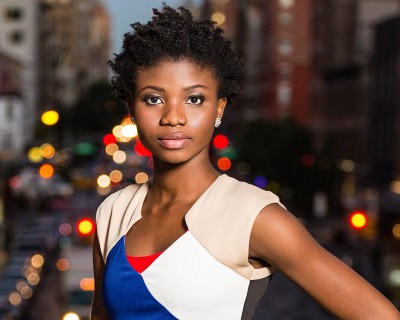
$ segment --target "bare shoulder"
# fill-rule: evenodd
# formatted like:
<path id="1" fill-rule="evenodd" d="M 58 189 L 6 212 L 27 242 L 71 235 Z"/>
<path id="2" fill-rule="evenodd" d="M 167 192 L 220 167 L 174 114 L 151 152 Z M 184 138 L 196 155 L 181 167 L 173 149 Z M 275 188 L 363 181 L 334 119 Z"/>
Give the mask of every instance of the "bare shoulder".
<path id="1" fill-rule="evenodd" d="M 283 207 L 277 204 L 269 204 L 259 213 L 254 223 L 251 234 L 250 249 L 251 254 L 258 258 L 263 259 L 275 266 L 279 267 L 283 264 L 287 264 L 294 259 L 296 264 L 302 262 L 295 259 L 305 252 L 309 255 L 315 250 L 320 250 L 320 247 L 298 219 Z"/>
<path id="2" fill-rule="evenodd" d="M 400 320 L 400 314 L 392 304 L 379 292 L 349 267 L 326 250 L 313 238 L 299 220 L 289 212 L 277 204 L 270 204 L 263 208 L 255 220 L 251 233 L 250 244 L 250 256 L 266 261 L 287 275 L 313 297 L 323 306 L 341 319 L 392 319 Z"/>

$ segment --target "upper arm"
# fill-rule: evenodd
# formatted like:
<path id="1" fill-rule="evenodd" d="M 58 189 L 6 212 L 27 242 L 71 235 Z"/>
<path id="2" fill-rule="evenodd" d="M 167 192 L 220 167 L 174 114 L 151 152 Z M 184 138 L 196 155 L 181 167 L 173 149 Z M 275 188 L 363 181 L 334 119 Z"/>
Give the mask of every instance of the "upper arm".
<path id="1" fill-rule="evenodd" d="M 107 320 L 109 319 L 103 300 L 102 294 L 103 280 L 105 265 L 101 252 L 99 243 L 98 238 L 96 233 L 94 238 L 93 249 L 93 260 L 94 274 L 95 286 L 94 291 L 91 311 L 91 315 L 90 320 Z"/>
<path id="2" fill-rule="evenodd" d="M 393 305 L 380 293 L 350 268 L 319 245 L 296 218 L 277 204 L 273 204 L 264 208 L 257 217 L 253 226 L 250 243 L 250 255 L 264 260 L 280 270 L 299 285 L 325 307 L 341 319 L 400 319 L 400 315 Z"/>

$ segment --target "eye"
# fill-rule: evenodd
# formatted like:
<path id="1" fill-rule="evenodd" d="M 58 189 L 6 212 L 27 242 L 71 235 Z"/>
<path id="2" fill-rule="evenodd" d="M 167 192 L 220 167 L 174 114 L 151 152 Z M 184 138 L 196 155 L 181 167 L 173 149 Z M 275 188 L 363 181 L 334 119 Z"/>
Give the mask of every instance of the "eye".
<path id="1" fill-rule="evenodd" d="M 163 100 L 158 96 L 148 96 L 144 97 L 144 102 L 145 100 L 146 104 L 151 105 L 155 105 L 163 103 Z"/>
<path id="2" fill-rule="evenodd" d="M 186 101 L 186 103 L 194 105 L 201 105 L 204 101 L 205 100 L 204 96 L 200 95 L 196 95 L 194 96 L 190 96 Z"/>

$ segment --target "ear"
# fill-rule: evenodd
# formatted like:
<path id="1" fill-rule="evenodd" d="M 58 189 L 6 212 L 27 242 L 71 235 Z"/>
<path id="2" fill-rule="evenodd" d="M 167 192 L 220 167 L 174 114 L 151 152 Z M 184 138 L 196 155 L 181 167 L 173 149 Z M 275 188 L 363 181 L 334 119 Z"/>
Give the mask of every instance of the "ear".
<path id="1" fill-rule="evenodd" d="M 217 116 L 218 118 L 222 118 L 223 116 L 224 111 L 227 104 L 227 98 L 222 98 L 218 100 L 217 111 Z"/>

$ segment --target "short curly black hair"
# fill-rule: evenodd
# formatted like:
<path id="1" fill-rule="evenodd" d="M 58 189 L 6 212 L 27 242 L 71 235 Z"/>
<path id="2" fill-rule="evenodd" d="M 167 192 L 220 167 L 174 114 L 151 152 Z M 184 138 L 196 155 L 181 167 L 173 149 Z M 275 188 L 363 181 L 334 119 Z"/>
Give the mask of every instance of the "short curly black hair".
<path id="1" fill-rule="evenodd" d="M 152 20 L 146 24 L 136 23 L 132 24 L 133 31 L 124 35 L 123 47 L 120 54 L 114 54 L 114 60 L 107 61 L 114 74 L 111 81 L 113 95 L 129 103 L 133 98 L 135 87 L 135 81 L 139 70 L 145 68 L 154 66 L 161 61 L 166 60 L 178 61 L 183 59 L 188 60 L 202 67 L 207 67 L 213 71 L 219 82 L 218 93 L 218 98 L 228 98 L 239 95 L 239 83 L 242 70 L 239 59 L 231 47 L 231 42 L 223 36 L 223 30 L 215 26 L 215 22 L 207 20 L 194 21 L 192 14 L 188 9 L 181 7 L 176 10 L 164 4 L 161 11 L 153 9 L 154 14 Z"/>

